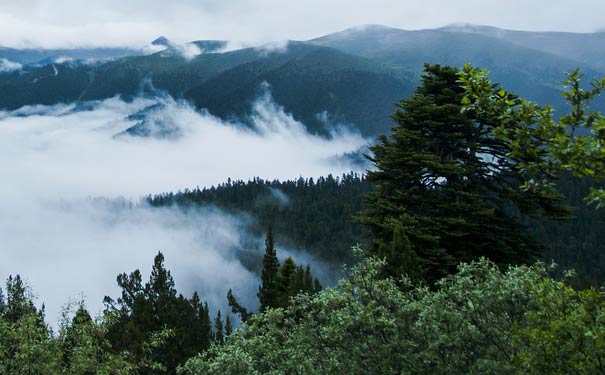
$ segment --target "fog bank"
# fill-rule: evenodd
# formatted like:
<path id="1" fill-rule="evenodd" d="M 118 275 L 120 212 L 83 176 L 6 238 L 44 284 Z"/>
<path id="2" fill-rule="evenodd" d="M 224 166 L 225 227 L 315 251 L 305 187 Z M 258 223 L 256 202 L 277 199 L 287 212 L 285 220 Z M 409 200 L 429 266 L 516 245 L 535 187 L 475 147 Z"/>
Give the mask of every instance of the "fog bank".
<path id="1" fill-rule="evenodd" d="M 165 254 L 167 267 L 172 271 L 178 290 L 190 296 L 195 289 L 212 306 L 224 308 L 226 290 L 232 287 L 245 304 L 253 305 L 258 283 L 257 276 L 244 269 L 235 256 L 236 251 L 261 251 L 261 239 L 246 238 L 246 216 L 228 215 L 215 208 L 209 207 L 186 213 L 171 208 L 155 209 L 134 204 L 145 194 L 212 185 L 231 179 L 248 179 L 253 177 L 286 179 L 344 173 L 360 168 L 337 156 L 360 149 L 367 141 L 359 135 L 342 129 L 335 131 L 330 139 L 313 136 L 271 99 L 268 93 L 255 102 L 250 111 L 249 126 L 234 122 L 226 122 L 168 97 L 144 97 L 128 102 L 115 98 L 92 103 L 26 107 L 10 112 L 0 112 L 0 202 L 0 279 L 5 280 L 9 274 L 22 274 L 46 305 L 49 321 L 56 322 L 60 305 L 83 294 L 92 312 L 99 312 L 103 295 L 117 296 L 116 275 L 139 268 L 148 277 L 154 255 L 160 250 Z M 125 131 L 135 126 L 149 131 L 145 138 Z"/>

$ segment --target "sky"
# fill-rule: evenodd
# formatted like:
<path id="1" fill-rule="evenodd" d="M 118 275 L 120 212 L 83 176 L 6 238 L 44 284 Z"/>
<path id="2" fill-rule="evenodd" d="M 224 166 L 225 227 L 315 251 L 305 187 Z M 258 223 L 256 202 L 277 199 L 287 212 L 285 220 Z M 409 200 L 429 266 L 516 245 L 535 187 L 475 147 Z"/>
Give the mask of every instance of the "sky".
<path id="1" fill-rule="evenodd" d="M 442 0 L 428 0 L 421 2 L 414 0 L 313 0 L 295 1 L 273 0 L 106 0 L 89 1 L 75 0 L 0 0 L 0 45 L 14 47 L 47 47 L 118 46 L 141 47 L 161 34 L 177 42 L 205 39 L 217 39 L 250 42 L 265 42 L 288 39 L 305 40 L 358 25 L 379 24 L 406 29 L 432 28 L 454 23 L 473 23 L 520 30 L 591 32 L 605 28 L 605 1 L 601 0 L 469 0 L 462 1 Z"/>

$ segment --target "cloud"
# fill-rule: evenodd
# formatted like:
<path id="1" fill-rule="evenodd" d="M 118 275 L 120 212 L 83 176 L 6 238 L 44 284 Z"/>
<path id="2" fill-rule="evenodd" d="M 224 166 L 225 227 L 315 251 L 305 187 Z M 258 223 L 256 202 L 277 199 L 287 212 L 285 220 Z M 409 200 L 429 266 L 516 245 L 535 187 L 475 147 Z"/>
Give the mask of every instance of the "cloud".
<path id="1" fill-rule="evenodd" d="M 289 203 L 289 198 L 284 192 L 277 188 L 272 188 L 272 186 L 269 190 L 271 194 L 271 195 L 280 206 L 287 206 Z"/>
<path id="2" fill-rule="evenodd" d="M 142 54 L 149 55 L 154 54 L 158 52 L 161 52 L 166 55 L 172 55 L 177 54 L 186 59 L 186 60 L 190 60 L 199 55 L 205 52 L 193 43 L 174 43 L 166 40 L 165 44 L 157 44 L 151 43 L 144 46 L 141 50 Z"/>
<path id="3" fill-rule="evenodd" d="M 196 45 L 192 43 L 182 43 L 184 44 L 179 44 L 175 45 L 176 51 L 184 58 L 188 60 L 190 60 L 199 55 L 203 53 L 203 51 Z"/>
<path id="4" fill-rule="evenodd" d="M 407 29 L 433 28 L 456 22 L 464 22 L 525 30 L 545 30 L 590 32 L 605 26 L 601 15 L 605 12 L 605 3 L 600 0 L 577 0 L 572 7 L 568 1 L 550 0 L 523 1 L 470 0 L 462 3 L 444 0 L 419 3 L 411 0 L 360 0 L 353 3 L 342 0 L 312 0 L 294 3 L 275 0 L 243 1 L 210 1 L 176 0 L 169 3 L 157 0 L 137 0 L 129 1 L 107 0 L 88 2 L 73 0 L 30 0 L 15 2 L 3 2 L 0 6 L 0 45 L 62 47 L 87 46 L 118 46 L 141 47 L 162 34 L 180 42 L 202 39 L 238 40 L 253 42 L 293 39 L 304 40 L 360 24 L 380 24 Z M 570 18 L 582 22 L 569 22 Z"/>
<path id="5" fill-rule="evenodd" d="M 22 67 L 22 65 L 18 63 L 10 61 L 4 58 L 0 58 L 0 73 L 10 72 L 16 70 L 20 70 Z"/>
<path id="6" fill-rule="evenodd" d="M 231 287 L 247 305 L 254 304 L 257 276 L 242 267 L 235 255 L 238 251 L 260 251 L 262 239 L 249 238 L 245 230 L 248 218 L 226 214 L 212 207 L 185 213 L 172 208 L 152 209 L 138 204 L 140 197 L 149 194 L 215 184 L 231 179 L 248 179 L 256 176 L 267 179 L 292 179 L 301 176 L 315 177 L 332 173 L 337 174 L 360 169 L 343 158 L 335 161 L 335 157 L 357 149 L 367 142 L 358 134 L 344 131 L 334 133 L 330 139 L 310 135 L 266 93 L 252 106 L 249 126 L 216 118 L 203 111 L 197 111 L 188 104 L 168 97 L 140 98 L 127 102 L 114 98 L 96 102 L 48 106 L 28 106 L 12 112 L 0 112 L 0 227 L 2 259 L 0 263 L 0 279 L 4 280 L 10 274 L 20 274 L 29 281 L 46 306 L 50 321 L 56 321 L 60 305 L 83 294 L 94 313 L 100 310 L 103 295 L 117 296 L 115 278 L 118 273 L 140 269 L 148 275 L 156 251 L 163 250 L 179 290 L 189 295 L 195 289 L 212 305 L 224 308 L 226 290 Z M 146 121 L 167 122 L 179 128 L 181 136 L 176 138 L 116 136 L 141 121 L 141 117 L 132 114 L 144 114 Z M 145 112 L 150 107 L 159 109 Z"/>

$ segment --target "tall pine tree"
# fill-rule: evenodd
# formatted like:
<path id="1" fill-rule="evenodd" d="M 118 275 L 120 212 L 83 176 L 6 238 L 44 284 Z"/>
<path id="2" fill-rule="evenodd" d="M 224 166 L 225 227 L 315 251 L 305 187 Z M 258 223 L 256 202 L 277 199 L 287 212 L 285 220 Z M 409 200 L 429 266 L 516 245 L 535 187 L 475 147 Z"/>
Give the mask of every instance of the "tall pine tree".
<path id="1" fill-rule="evenodd" d="M 509 146 L 493 136 L 492 132 L 499 124 L 496 120 L 462 111 L 463 88 L 459 85 L 457 68 L 426 65 L 421 84 L 410 98 L 400 102 L 393 118 L 395 125 L 390 136 L 381 136 L 368 159 L 374 163 L 375 169 L 368 172 L 368 180 L 374 184 L 374 189 L 366 198 L 366 208 L 359 217 L 373 240 L 373 252 L 388 260 L 390 274 L 397 277 L 404 273 L 432 282 L 455 270 L 457 263 L 484 256 L 500 264 L 530 262 L 544 250 L 541 245 L 529 237 L 519 221 L 519 213 L 537 214 L 546 213 L 554 217 L 564 216 L 565 212 L 558 204 L 560 195 L 541 196 L 530 191 L 520 191 L 519 186 L 523 179 L 516 167 L 520 161 L 508 158 Z"/>
<path id="2" fill-rule="evenodd" d="M 258 296 L 260 304 L 260 310 L 261 312 L 270 307 L 278 307 L 280 302 L 279 297 L 280 292 L 279 289 L 279 261 L 277 257 L 271 226 L 269 227 L 265 241 L 265 253 L 263 257 L 263 268 L 261 272 L 261 284 L 259 288 Z"/>
<path id="3" fill-rule="evenodd" d="M 156 363 L 162 365 L 167 371 L 159 371 L 153 368 L 139 370 L 143 374 L 176 373 L 176 368 L 188 358 L 207 349 L 210 345 L 212 337 L 212 328 L 207 304 L 201 302 L 198 294 L 194 293 L 191 300 L 176 292 L 174 281 L 169 270 L 164 266 L 164 255 L 160 252 L 155 257 L 149 281 L 143 284 L 140 271 L 136 270 L 130 274 L 122 274 L 117 277 L 118 284 L 122 289 L 121 297 L 115 302 L 109 297 L 105 298 L 107 312 L 117 313 L 118 319 L 110 328 L 108 337 L 116 354 L 127 350 L 137 363 Z M 153 343 L 159 336 L 163 337 L 160 344 L 154 345 Z"/>

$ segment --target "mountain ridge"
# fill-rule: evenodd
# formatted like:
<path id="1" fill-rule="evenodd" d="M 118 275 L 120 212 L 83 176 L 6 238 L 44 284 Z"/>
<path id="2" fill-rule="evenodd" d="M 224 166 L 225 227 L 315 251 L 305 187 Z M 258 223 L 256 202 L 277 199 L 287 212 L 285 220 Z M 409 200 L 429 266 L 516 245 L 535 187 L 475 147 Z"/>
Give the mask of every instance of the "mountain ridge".
<path id="1" fill-rule="evenodd" d="M 560 109 L 565 104 L 561 95 L 564 73 L 579 67 L 588 79 L 604 76 L 605 64 L 600 68 L 599 58 L 587 45 L 596 36 L 605 48 L 605 34 L 572 34 L 574 39 L 588 37 L 588 42 L 574 45 L 572 52 L 568 52 L 569 44 L 563 43 L 558 49 L 549 47 L 559 34 L 548 35 L 541 48 L 531 47 L 540 34 L 513 31 L 477 25 L 465 26 L 467 31 L 461 32 L 433 29 L 408 31 L 380 25 L 363 25 L 305 41 L 292 41 L 278 48 L 246 47 L 228 49 L 228 41 L 200 40 L 177 46 L 165 37 L 158 37 L 152 42 L 168 48 L 148 55 L 130 55 L 89 64 L 51 59 L 48 65 L 24 65 L 21 69 L 0 73 L 0 109 L 11 110 L 25 105 L 98 100 L 119 95 L 127 99 L 140 94 L 146 83 L 177 98 L 187 100 L 219 117 L 245 119 L 250 105 L 265 82 L 270 85 L 274 99 L 313 133 L 329 134 L 331 127 L 341 124 L 351 125 L 366 136 L 374 136 L 389 131 L 389 117 L 399 100 L 411 94 L 418 82 L 424 63 L 460 66 L 466 63 L 488 68 L 494 80 L 502 83 L 503 87 L 542 104 L 549 103 Z M 178 50 L 186 46 L 193 48 L 187 57 Z"/>

